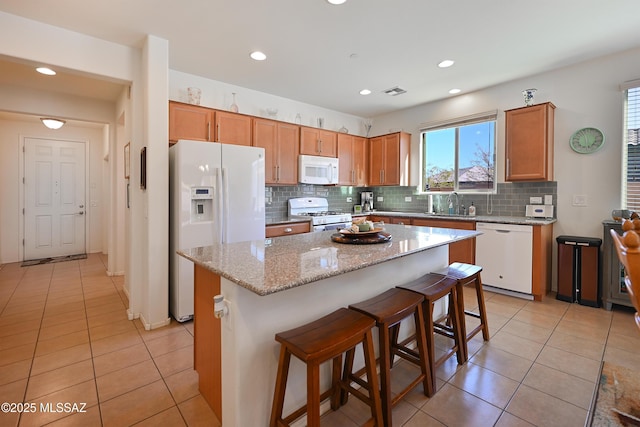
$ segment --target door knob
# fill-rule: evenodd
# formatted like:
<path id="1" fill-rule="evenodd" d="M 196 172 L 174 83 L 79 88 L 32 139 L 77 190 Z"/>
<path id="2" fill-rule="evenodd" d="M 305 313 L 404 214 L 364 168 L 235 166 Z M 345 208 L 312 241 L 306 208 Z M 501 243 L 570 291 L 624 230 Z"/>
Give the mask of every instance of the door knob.
<path id="1" fill-rule="evenodd" d="M 84 213 L 84 211 L 82 211 L 78 212 L 79 215 L 83 215 Z"/>
<path id="2" fill-rule="evenodd" d="M 80 209 L 84 208 L 84 205 L 79 205 L 79 208 L 82 208 Z"/>

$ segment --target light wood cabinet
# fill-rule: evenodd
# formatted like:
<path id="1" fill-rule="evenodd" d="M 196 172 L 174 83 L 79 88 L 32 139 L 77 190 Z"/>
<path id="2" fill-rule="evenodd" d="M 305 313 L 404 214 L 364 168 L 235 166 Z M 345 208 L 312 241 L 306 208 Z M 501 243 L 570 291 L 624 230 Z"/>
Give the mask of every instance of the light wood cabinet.
<path id="1" fill-rule="evenodd" d="M 449 263 L 456 262 L 475 264 L 475 253 L 476 239 L 472 238 L 449 244 Z M 418 226 L 458 229 L 467 230 L 475 230 L 475 221 L 466 221 L 439 219 L 430 219 L 414 218 L 412 224 Z"/>
<path id="2" fill-rule="evenodd" d="M 505 181 L 552 181 L 554 166 L 553 154 L 554 148 L 554 114 L 555 106 L 549 102 L 528 107 L 524 107 L 505 111 Z"/>
<path id="3" fill-rule="evenodd" d="M 298 234 L 310 232 L 310 222 L 306 221 L 305 222 L 293 223 L 286 224 L 270 225 L 266 226 L 266 236 L 267 238 Z"/>
<path id="4" fill-rule="evenodd" d="M 368 185 L 373 186 L 400 185 L 405 186 L 409 185 L 409 162 L 411 135 L 404 132 L 390 134 L 376 137 L 369 140 L 369 174 Z"/>
<path id="5" fill-rule="evenodd" d="M 244 115 L 230 112 L 220 111 L 216 111 L 215 116 L 215 141 L 223 143 L 249 146 L 252 145 L 251 136 L 251 126 L 252 120 L 251 116 Z"/>
<path id="6" fill-rule="evenodd" d="M 214 110 L 204 107 L 176 102 L 169 102 L 169 137 L 170 143 L 174 143 L 181 139 L 185 139 L 201 141 L 212 141 L 213 136 L 212 127 L 215 113 Z"/>
<path id="7" fill-rule="evenodd" d="M 366 186 L 368 177 L 367 170 L 367 142 L 366 138 L 340 133 L 337 135 L 337 150 L 339 162 L 339 185 L 362 186 Z"/>
<path id="8" fill-rule="evenodd" d="M 322 129 L 306 127 L 300 127 L 300 154 L 321 156 L 328 157 L 337 157 L 337 133 L 335 132 Z"/>
<path id="9" fill-rule="evenodd" d="M 253 121 L 253 127 L 252 138 L 254 146 L 265 148 L 265 184 L 297 184 L 298 180 L 299 127 L 299 126 L 282 122 L 277 122 L 272 120 L 255 118 Z"/>

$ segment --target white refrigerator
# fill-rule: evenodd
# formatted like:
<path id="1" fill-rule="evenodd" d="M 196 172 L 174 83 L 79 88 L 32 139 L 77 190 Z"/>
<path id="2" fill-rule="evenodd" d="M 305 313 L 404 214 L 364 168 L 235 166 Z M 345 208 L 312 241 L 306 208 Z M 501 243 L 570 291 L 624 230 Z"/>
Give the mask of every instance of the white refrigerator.
<path id="1" fill-rule="evenodd" d="M 180 322 L 192 319 L 194 311 L 194 263 L 178 255 L 175 251 L 210 245 L 214 243 L 229 243 L 265 239 L 265 153 L 264 148 L 185 140 L 179 140 L 170 150 L 170 310 L 173 317 Z"/>

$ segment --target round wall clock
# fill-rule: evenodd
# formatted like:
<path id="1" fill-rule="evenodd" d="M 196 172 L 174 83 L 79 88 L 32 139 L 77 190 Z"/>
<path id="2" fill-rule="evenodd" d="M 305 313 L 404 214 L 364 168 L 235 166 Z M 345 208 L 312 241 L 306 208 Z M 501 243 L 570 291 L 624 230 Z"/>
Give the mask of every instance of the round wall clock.
<path id="1" fill-rule="evenodd" d="M 587 154 L 592 153 L 600 149 L 604 144 L 604 135 L 599 129 L 587 127 L 574 132 L 569 142 L 572 149 L 577 152 L 583 154 Z"/>

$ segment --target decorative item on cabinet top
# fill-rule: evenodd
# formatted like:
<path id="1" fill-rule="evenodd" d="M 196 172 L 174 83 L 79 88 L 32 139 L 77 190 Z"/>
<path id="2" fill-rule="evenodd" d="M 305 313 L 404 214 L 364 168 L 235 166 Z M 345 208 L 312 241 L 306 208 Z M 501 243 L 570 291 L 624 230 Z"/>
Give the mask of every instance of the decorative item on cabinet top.
<path id="1" fill-rule="evenodd" d="M 191 104 L 196 105 L 200 105 L 201 95 L 201 89 L 194 87 L 191 87 L 187 88 L 188 99 L 188 103 Z"/>
<path id="2" fill-rule="evenodd" d="M 533 105 L 534 97 L 535 94 L 537 90 L 538 89 L 532 88 L 528 89 L 525 89 L 522 93 L 522 94 L 524 98 L 525 106 L 529 106 Z"/>

